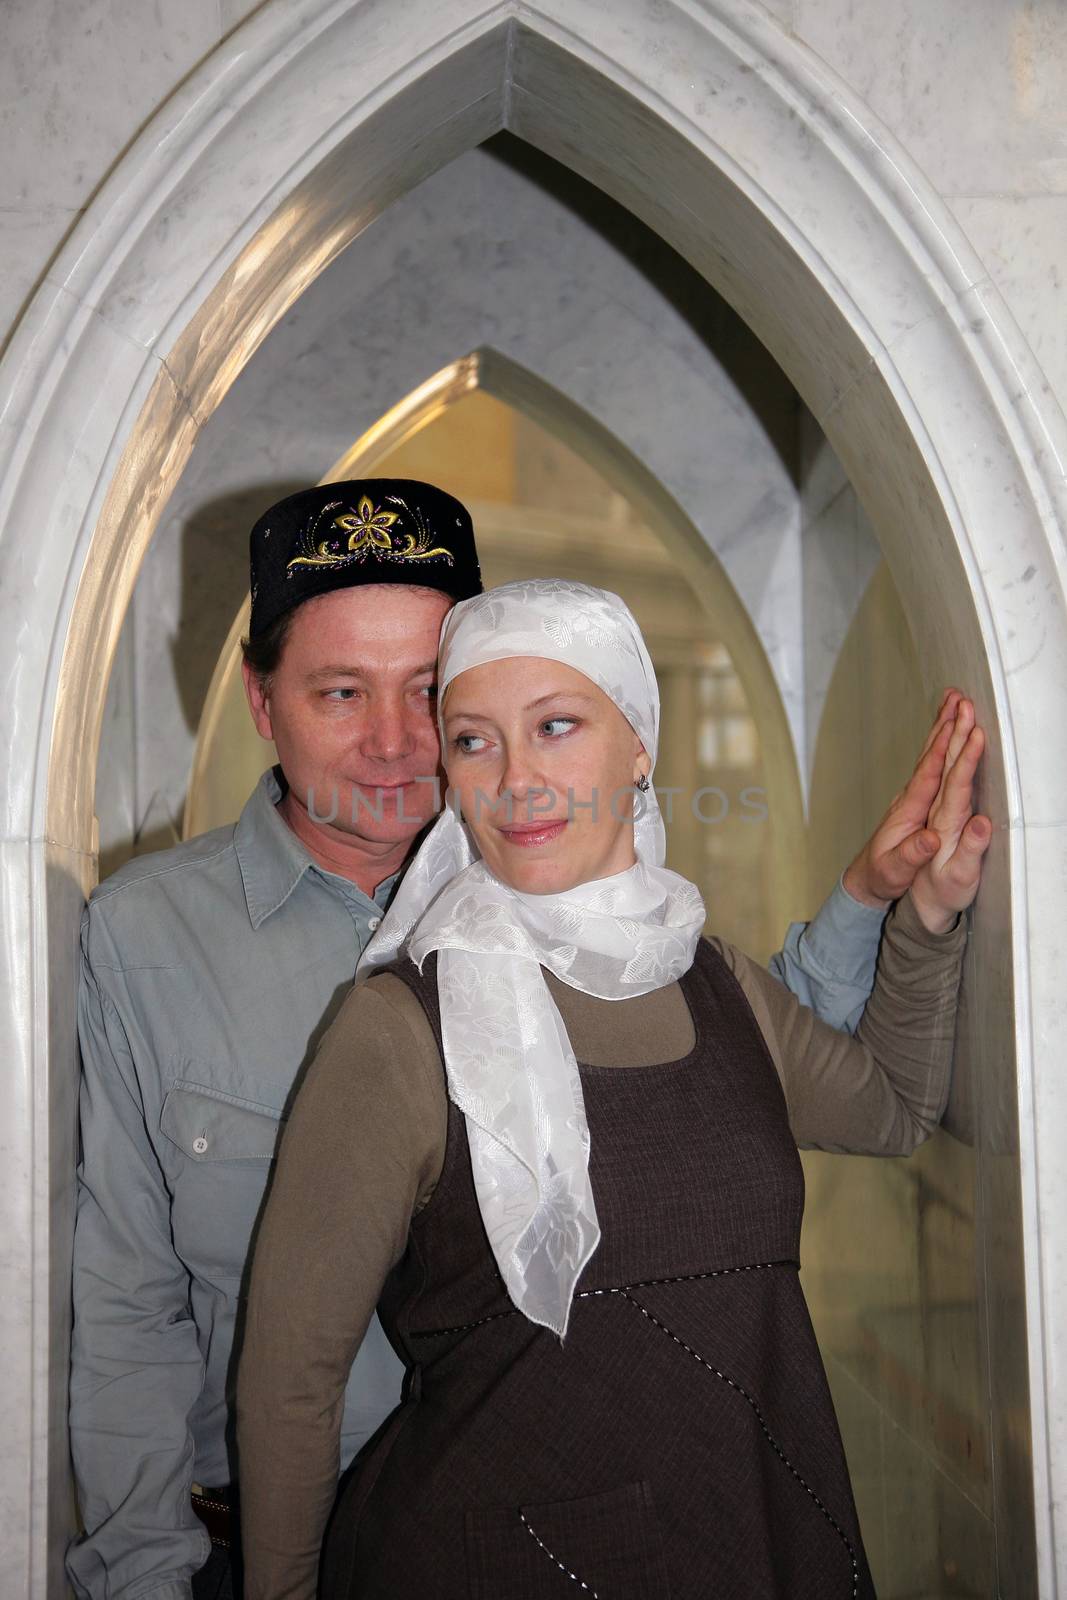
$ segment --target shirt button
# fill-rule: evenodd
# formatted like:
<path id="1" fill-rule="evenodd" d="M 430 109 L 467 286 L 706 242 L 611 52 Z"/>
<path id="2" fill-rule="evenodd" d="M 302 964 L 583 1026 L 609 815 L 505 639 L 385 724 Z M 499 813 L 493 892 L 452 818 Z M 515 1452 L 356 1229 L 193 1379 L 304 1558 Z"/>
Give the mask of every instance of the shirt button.
<path id="1" fill-rule="evenodd" d="M 192 1143 L 192 1147 L 194 1152 L 201 1155 L 207 1151 L 209 1146 L 209 1142 L 206 1136 L 200 1135 L 195 1138 Z"/>
<path id="2" fill-rule="evenodd" d="M 368 928 L 373 932 L 381 925 L 381 917 L 376 916 L 370 918 L 368 922 Z"/>

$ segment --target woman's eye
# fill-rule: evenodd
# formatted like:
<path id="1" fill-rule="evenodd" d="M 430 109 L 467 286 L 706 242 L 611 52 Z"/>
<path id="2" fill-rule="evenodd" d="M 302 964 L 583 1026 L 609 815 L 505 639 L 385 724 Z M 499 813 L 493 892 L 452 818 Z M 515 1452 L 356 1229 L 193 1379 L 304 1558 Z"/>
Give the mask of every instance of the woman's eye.
<path id="1" fill-rule="evenodd" d="M 577 719 L 566 717 L 555 717 L 557 718 L 546 719 L 540 726 L 542 732 L 547 731 L 549 737 L 558 737 L 577 725 Z"/>
<path id="2" fill-rule="evenodd" d="M 485 746 L 486 742 L 482 736 L 471 734 L 459 734 L 453 741 L 454 746 L 462 753 L 469 754 L 480 753 Z"/>

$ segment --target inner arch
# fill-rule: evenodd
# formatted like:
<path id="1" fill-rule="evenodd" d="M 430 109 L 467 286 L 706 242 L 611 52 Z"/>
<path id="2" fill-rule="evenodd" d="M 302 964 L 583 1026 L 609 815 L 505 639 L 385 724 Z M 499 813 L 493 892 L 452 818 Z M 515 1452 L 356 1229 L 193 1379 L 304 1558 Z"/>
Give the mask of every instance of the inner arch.
<path id="1" fill-rule="evenodd" d="M 325 473 L 323 482 L 370 476 L 386 469 L 406 443 L 467 396 L 479 390 L 506 404 L 564 443 L 619 493 L 665 548 L 681 576 L 699 600 L 740 679 L 750 713 L 760 732 L 762 767 L 773 810 L 773 825 L 766 830 L 769 841 L 767 922 L 775 931 L 783 928 L 807 896 L 807 881 L 795 847 L 804 825 L 804 807 L 792 733 L 767 654 L 749 615 L 715 554 L 682 508 L 645 465 L 590 413 L 530 371 L 491 348 L 481 348 L 431 376 L 372 425 Z M 191 769 L 183 830 L 185 838 L 222 820 L 211 811 L 212 772 L 231 730 L 247 721 L 240 675 L 240 638 L 248 629 L 247 599 L 231 625 L 205 700 Z"/>

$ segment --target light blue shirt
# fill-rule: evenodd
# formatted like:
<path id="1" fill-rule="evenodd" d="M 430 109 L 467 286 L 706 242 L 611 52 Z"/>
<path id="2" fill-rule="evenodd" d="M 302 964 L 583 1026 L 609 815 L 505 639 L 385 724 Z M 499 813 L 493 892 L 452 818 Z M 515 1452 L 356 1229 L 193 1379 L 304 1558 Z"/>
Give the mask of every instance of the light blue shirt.
<path id="1" fill-rule="evenodd" d="M 231 1481 L 233 1348 L 250 1247 L 281 1122 L 303 1071 L 352 982 L 356 961 L 382 915 L 395 879 L 387 879 L 370 899 L 348 880 L 319 867 L 275 808 L 282 791 L 273 769 L 264 774 L 237 822 L 169 850 L 132 860 L 93 892 L 83 917 L 79 1026 L 83 1068 L 74 1281 L 74 1322 L 70 1412 L 72 1448 L 86 1535 L 71 1547 L 67 1568 L 76 1593 L 94 1600 L 189 1600 L 190 1578 L 211 1553 L 207 1534 L 190 1508 L 190 1484 Z M 342 1449 L 346 1463 L 397 1403 L 403 1369 L 375 1319 L 354 1368 L 346 1397 Z"/>
<path id="2" fill-rule="evenodd" d="M 844 887 L 842 876 L 812 922 L 790 924 L 783 947 L 768 963 L 769 969 L 798 999 L 832 1027 L 854 1035 L 873 987 L 885 910 L 868 907 L 855 900 Z"/>
<path id="3" fill-rule="evenodd" d="M 208 1536 L 190 1508 L 190 1484 L 225 1484 L 237 1475 L 231 1453 L 234 1348 L 250 1253 L 279 1129 L 314 1048 L 351 984 L 357 960 L 380 918 L 396 879 L 383 882 L 371 900 L 346 879 L 319 868 L 278 812 L 280 768 L 265 772 L 237 822 L 166 851 L 132 860 L 93 892 L 83 918 L 79 1026 L 83 1062 L 70 1417 L 73 1455 L 86 1533 L 70 1547 L 68 1570 L 75 1592 L 86 1600 L 190 1600 L 192 1575 L 209 1555 Z M 856 1026 L 872 983 L 883 914 L 861 907 L 839 886 L 811 925 L 794 924 L 771 970 L 834 1026 Z M 343 1461 L 347 1461 L 398 1402 L 402 1369 L 375 1318 L 352 1371 L 343 1417 Z"/>

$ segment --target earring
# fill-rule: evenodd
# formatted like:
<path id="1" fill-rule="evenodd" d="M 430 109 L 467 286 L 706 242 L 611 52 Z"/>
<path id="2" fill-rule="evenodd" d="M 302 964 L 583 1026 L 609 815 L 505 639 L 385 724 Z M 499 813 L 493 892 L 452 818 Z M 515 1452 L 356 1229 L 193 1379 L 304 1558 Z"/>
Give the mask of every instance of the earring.
<path id="1" fill-rule="evenodd" d="M 640 793 L 647 793 L 650 787 L 650 779 L 647 774 L 643 774 L 637 781 L 635 786 Z"/>

